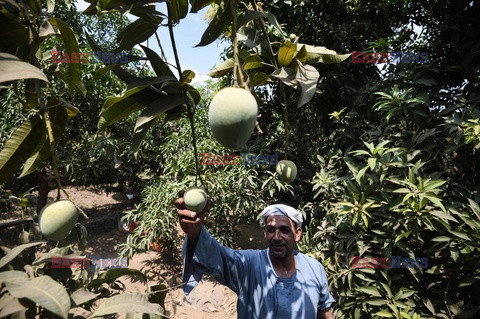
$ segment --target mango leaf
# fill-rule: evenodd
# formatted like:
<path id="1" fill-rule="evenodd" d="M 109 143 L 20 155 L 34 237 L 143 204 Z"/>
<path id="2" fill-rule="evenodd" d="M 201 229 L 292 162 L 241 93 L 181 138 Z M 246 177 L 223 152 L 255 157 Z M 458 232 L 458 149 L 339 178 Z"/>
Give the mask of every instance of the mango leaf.
<path id="1" fill-rule="evenodd" d="M 0 184 L 4 183 L 18 171 L 34 150 L 41 137 L 41 132 L 43 125 L 43 123 L 39 115 L 36 115 L 26 120 L 17 128 L 6 142 L 4 147 L 0 153 Z"/>
<path id="2" fill-rule="evenodd" d="M 188 0 L 170 0 L 170 16 L 171 18 L 174 23 L 178 23 L 181 19 L 185 18 L 188 12 Z"/>
<path id="3" fill-rule="evenodd" d="M 195 13 L 196 13 L 203 8 L 215 2 L 214 0 L 190 0 L 191 9 L 190 12 Z"/>
<path id="4" fill-rule="evenodd" d="M 65 130 L 67 122 L 69 119 L 69 109 L 72 114 L 77 114 L 78 109 L 67 103 L 57 98 L 51 98 L 46 107 L 50 107 L 48 112 L 52 128 L 55 144 L 57 144 Z M 51 156 L 52 152 L 51 143 L 45 128 L 42 126 L 42 136 L 37 146 L 30 157 L 26 161 L 20 177 L 25 176 L 37 170 L 42 163 Z M 55 108 L 51 106 L 56 105 Z"/>
<path id="5" fill-rule="evenodd" d="M 151 77 L 141 78 L 133 81 L 128 84 L 127 89 L 128 90 L 130 90 L 137 87 L 141 87 L 146 88 L 147 86 L 159 84 L 170 81 L 171 82 L 175 81 L 177 80 L 173 77 L 167 76 L 159 76 L 155 77 Z"/>
<path id="6" fill-rule="evenodd" d="M 128 25 L 118 36 L 117 40 L 119 43 L 119 47 L 114 52 L 119 52 L 123 50 L 127 50 L 128 51 L 132 49 L 134 45 L 139 44 L 145 41 L 153 35 L 158 28 L 159 23 L 149 20 L 140 18 L 133 22 Z"/>
<path id="7" fill-rule="evenodd" d="M 0 83 L 3 82 L 19 80 L 24 79 L 39 79 L 44 81 L 49 82 L 45 74 L 41 70 L 34 66 L 28 63 L 22 61 L 15 56 L 8 53 L 0 52 Z"/>
<path id="8" fill-rule="evenodd" d="M 350 54 L 337 54 L 336 51 L 328 49 L 324 47 L 314 46 L 306 44 L 298 44 L 298 49 L 305 45 L 305 49 L 307 52 L 307 63 L 316 63 L 320 62 L 325 63 L 339 63 L 349 58 Z"/>
<path id="9" fill-rule="evenodd" d="M 4 267 L 6 265 L 20 254 L 26 249 L 45 243 L 47 242 L 45 241 L 42 241 L 38 242 L 34 242 L 20 245 L 13 248 L 3 257 L 0 260 L 0 268 Z"/>
<path id="10" fill-rule="evenodd" d="M 256 19 L 257 18 L 263 18 L 267 17 L 264 13 L 257 11 L 252 11 L 248 10 L 241 15 L 237 17 L 237 31 L 236 29 L 237 32 L 239 28 L 245 25 L 252 20 Z"/>
<path id="11" fill-rule="evenodd" d="M 108 284 L 112 283 L 120 277 L 127 275 L 130 276 L 136 276 L 140 277 L 143 281 L 147 281 L 145 274 L 138 270 L 129 268 L 112 268 L 99 275 L 96 279 L 92 280 L 88 285 L 88 288 L 94 288 L 98 287 L 104 283 Z"/>
<path id="12" fill-rule="evenodd" d="M 313 66 L 309 65 L 305 65 L 298 61 L 298 65 L 299 67 L 297 72 L 296 79 L 300 85 L 301 89 L 301 95 L 299 100 L 297 104 L 299 107 L 309 102 L 313 97 L 316 91 L 317 83 L 319 78 L 319 74 L 317 70 Z"/>
<path id="13" fill-rule="evenodd" d="M 107 65 L 96 71 L 93 78 L 94 81 L 98 80 L 102 77 L 108 72 L 113 70 L 119 67 L 119 64 L 110 64 L 112 65 Z"/>
<path id="14" fill-rule="evenodd" d="M 285 36 L 287 36 L 286 32 L 283 29 L 279 23 L 276 18 L 272 13 L 268 12 L 266 13 L 268 22 L 282 35 Z"/>
<path id="15" fill-rule="evenodd" d="M 274 57 L 269 44 L 265 37 L 254 29 L 249 27 L 241 27 L 237 33 L 237 37 L 238 41 L 242 41 L 245 45 L 254 51 L 256 55 L 262 56 L 268 58 L 272 58 Z"/>
<path id="16" fill-rule="evenodd" d="M 265 85 L 269 83 L 273 82 L 273 81 L 270 76 L 263 72 L 255 72 L 250 78 L 249 80 L 250 84 L 252 87 Z"/>
<path id="17" fill-rule="evenodd" d="M 220 3 L 216 14 L 212 20 L 203 34 L 200 43 L 196 45 L 196 47 L 200 46 L 204 46 L 209 44 L 216 40 L 221 34 L 225 27 L 231 23 L 233 16 L 231 10 L 231 1 L 235 0 L 225 0 Z"/>
<path id="18" fill-rule="evenodd" d="M 234 63 L 234 59 L 230 57 L 230 59 L 224 61 L 214 66 L 207 75 L 215 78 L 220 77 L 228 73 L 233 70 Z"/>
<path id="19" fill-rule="evenodd" d="M 100 293 L 96 294 L 92 292 L 91 292 L 84 288 L 80 288 L 71 294 L 72 306 L 72 307 L 76 307 L 93 300 L 98 296 L 100 295 Z"/>
<path id="20" fill-rule="evenodd" d="M 188 84 L 184 84 L 183 86 L 186 90 L 187 92 L 193 100 L 195 105 L 199 104 L 201 100 L 201 98 L 200 94 L 197 89 L 192 86 Z"/>
<path id="21" fill-rule="evenodd" d="M 469 277 L 462 280 L 458 286 L 459 288 L 469 286 L 479 281 L 480 279 L 480 277 L 476 276 L 478 277 Z"/>
<path id="22" fill-rule="evenodd" d="M 28 309 L 20 303 L 19 300 L 8 293 L 5 293 L 0 299 L 0 318 L 5 318 L 13 314 L 18 314 L 19 312 L 23 312 Z M 22 317 L 17 315 L 16 317 L 15 316 L 11 316 L 11 318 L 17 318 L 21 318 Z"/>
<path id="23" fill-rule="evenodd" d="M 145 313 L 162 315 L 164 313 L 164 309 L 160 306 L 156 304 L 150 303 L 147 299 L 145 295 L 138 293 L 125 293 L 110 297 L 100 304 L 96 311 L 88 318 L 93 318 L 107 315 L 111 314 L 126 313 Z"/>
<path id="24" fill-rule="evenodd" d="M 70 299 L 68 293 L 62 285 L 48 276 L 41 276 L 29 280 L 10 282 L 5 282 L 6 288 L 15 298 L 26 298 L 31 300 L 38 305 L 63 318 L 68 318 L 68 313 L 70 309 Z"/>
<path id="25" fill-rule="evenodd" d="M 163 75 L 170 76 L 175 78 L 175 76 L 166 63 L 162 60 L 159 55 L 149 48 L 142 45 L 140 45 L 147 57 L 150 62 L 151 65 L 157 76 L 161 76 Z"/>
<path id="26" fill-rule="evenodd" d="M 134 133 L 132 139 L 131 150 L 134 154 L 136 157 L 140 146 L 149 130 L 152 125 L 156 122 L 156 118 L 155 118 L 141 126 L 134 129 Z"/>
<path id="27" fill-rule="evenodd" d="M 369 286 L 365 286 L 363 287 L 359 287 L 355 289 L 361 292 L 376 297 L 381 297 L 381 295 L 377 288 L 373 286 L 367 287 Z"/>
<path id="28" fill-rule="evenodd" d="M 382 311 L 375 313 L 377 316 L 387 318 L 393 318 L 393 316 L 390 312 L 386 311 Z"/>
<path id="29" fill-rule="evenodd" d="M 243 69 L 246 70 L 254 69 L 262 67 L 264 65 L 263 63 L 263 59 L 260 57 L 256 55 L 252 55 L 244 59 L 243 64 Z"/>
<path id="30" fill-rule="evenodd" d="M 298 82 L 296 78 L 296 73 L 293 69 L 285 67 L 283 67 L 274 71 L 271 75 L 272 76 L 280 80 L 287 85 L 288 85 L 296 89 L 298 88 Z"/>
<path id="31" fill-rule="evenodd" d="M 0 272 L 0 286 L 3 282 L 8 281 L 12 281 L 28 279 L 28 276 L 26 272 L 15 270 L 9 270 L 11 271 L 6 271 Z"/>
<path id="32" fill-rule="evenodd" d="M 277 53 L 277 58 L 279 65 L 279 66 L 284 67 L 289 65 L 292 61 L 297 51 L 297 45 L 289 41 L 285 41 L 280 47 Z"/>
<path id="33" fill-rule="evenodd" d="M 173 94 L 171 95 L 166 95 L 159 98 L 147 106 L 142 112 L 138 118 L 135 126 L 135 130 L 143 125 L 144 125 L 165 112 L 177 106 L 187 102 L 189 100 L 185 94 Z"/>
<path id="34" fill-rule="evenodd" d="M 58 28 L 61 36 L 64 43 L 65 48 L 70 57 L 72 53 L 76 53 L 80 52 L 77 40 L 74 33 L 68 24 L 62 20 L 58 18 L 48 18 L 48 22 L 52 25 Z M 86 90 L 81 81 L 81 68 L 79 63 L 66 63 L 65 82 L 68 86 L 71 91 L 75 90 L 79 93 L 84 96 L 86 95 Z"/>
<path id="35" fill-rule="evenodd" d="M 141 103 L 136 102 L 130 98 L 133 95 L 140 92 L 145 89 L 142 87 L 136 87 L 125 92 L 122 96 L 116 97 L 111 97 L 106 100 L 103 106 L 101 115 L 96 127 L 100 130 L 104 130 L 107 126 L 111 125 L 124 118 L 136 111 L 140 110 L 144 107 Z"/>

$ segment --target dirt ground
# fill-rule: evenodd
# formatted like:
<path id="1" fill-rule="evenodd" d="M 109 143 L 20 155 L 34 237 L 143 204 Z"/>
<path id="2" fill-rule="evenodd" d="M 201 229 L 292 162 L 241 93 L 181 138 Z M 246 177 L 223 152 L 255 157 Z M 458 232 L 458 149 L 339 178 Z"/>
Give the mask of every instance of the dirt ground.
<path id="1" fill-rule="evenodd" d="M 129 268 L 134 268 L 142 271 L 147 275 L 150 285 L 165 284 L 169 289 L 165 300 L 166 314 L 169 318 L 194 319 L 206 318 L 211 319 L 223 319 L 236 318 L 236 305 L 237 297 L 230 289 L 217 283 L 214 279 L 205 277 L 193 291 L 187 296 L 183 293 L 181 276 L 182 272 L 181 245 L 184 235 L 180 229 L 177 247 L 168 253 L 162 253 L 151 251 L 136 253 L 129 262 Z M 87 257 L 98 256 L 105 258 L 113 258 L 117 256 L 118 245 L 126 240 L 128 234 L 123 228 L 117 217 L 125 210 L 133 208 L 134 198 L 129 200 L 125 194 L 108 194 L 92 189 L 67 188 L 68 193 L 74 203 L 81 208 L 89 216 L 88 225 L 104 225 L 113 221 L 118 223 L 117 227 L 113 227 L 109 230 L 104 230 L 100 227 L 90 231 L 88 246 L 86 253 Z M 263 239 L 260 228 L 255 224 L 238 226 L 242 234 L 237 243 L 237 248 L 263 248 Z M 137 291 L 144 293 L 146 288 L 145 284 L 133 278 L 123 276 L 120 280 L 125 284 L 127 292 Z M 52 191 L 49 195 L 52 199 L 57 195 L 56 191 Z M 108 216 L 115 216 L 110 218 L 104 219 Z"/>

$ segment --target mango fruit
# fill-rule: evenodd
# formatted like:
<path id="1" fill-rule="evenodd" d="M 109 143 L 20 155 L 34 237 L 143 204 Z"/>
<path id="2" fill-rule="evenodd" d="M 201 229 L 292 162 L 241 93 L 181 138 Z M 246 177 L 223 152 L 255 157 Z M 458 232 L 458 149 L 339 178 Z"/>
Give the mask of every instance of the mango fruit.
<path id="1" fill-rule="evenodd" d="M 276 167 L 276 171 L 279 175 L 281 180 L 287 183 L 289 183 L 296 179 L 297 173 L 297 168 L 294 162 L 287 160 L 282 160 L 277 163 Z"/>
<path id="2" fill-rule="evenodd" d="M 254 130 L 258 113 L 258 108 L 257 103 L 253 95 L 247 89 L 230 87 L 220 90 L 213 98 L 209 106 L 208 118 L 210 127 L 214 137 L 220 144 L 227 148 L 234 150 L 239 150 L 244 146 L 250 137 Z"/>
<path id="3" fill-rule="evenodd" d="M 79 212 L 75 205 L 69 200 L 62 200 L 46 205 L 41 211 L 39 217 L 39 224 L 41 232 L 47 239 L 54 240 L 62 240 L 66 238 L 78 220 Z"/>
<path id="4" fill-rule="evenodd" d="M 201 212 L 205 207 L 207 202 L 208 197 L 206 192 L 205 191 L 202 187 L 193 187 L 185 192 L 183 198 L 184 196 L 184 200 L 186 208 L 190 210 L 194 211 L 197 213 Z"/>

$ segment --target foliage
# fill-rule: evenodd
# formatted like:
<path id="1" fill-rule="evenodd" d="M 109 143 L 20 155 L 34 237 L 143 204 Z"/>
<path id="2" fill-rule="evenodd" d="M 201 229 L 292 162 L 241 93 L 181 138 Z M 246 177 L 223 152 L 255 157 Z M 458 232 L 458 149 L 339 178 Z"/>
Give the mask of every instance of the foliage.
<path id="1" fill-rule="evenodd" d="M 1 247 L 5 255 L 0 260 L 0 306 L 0 315 L 4 317 L 9 315 L 29 317 L 50 318 L 54 315 L 63 318 L 70 318 L 69 312 L 81 310 L 90 312 L 92 317 L 104 316 L 108 314 L 129 313 L 133 310 L 137 313 L 146 313 L 157 318 L 164 314 L 164 297 L 159 299 L 160 294 L 155 292 L 157 286 L 149 286 L 144 294 L 140 293 L 122 293 L 123 287 L 117 279 L 122 276 L 135 276 L 147 283 L 147 278 L 143 273 L 135 269 L 125 268 L 112 268 L 100 273 L 100 269 L 95 262 L 85 257 L 81 241 L 86 241 L 87 234 L 81 231 L 82 226 L 77 223 L 77 230 L 76 243 L 67 244 L 75 239 L 68 238 L 55 248 L 51 243 L 39 240 L 26 242 L 11 249 L 5 246 Z"/>
<path id="2" fill-rule="evenodd" d="M 318 163 L 320 170 L 313 180 L 318 202 L 317 215 L 323 210 L 328 212 L 324 220 L 317 218 L 310 226 L 310 231 L 316 231 L 314 238 L 317 245 L 313 254 L 323 262 L 329 275 L 331 289 L 336 293 L 340 307 L 335 312 L 338 318 L 359 318 L 366 314 L 392 318 L 409 318 L 413 316 L 448 318 L 452 316 L 467 317 L 473 316 L 478 310 L 478 289 L 480 274 L 476 265 L 479 261 L 480 215 L 478 208 L 478 193 L 449 172 L 457 164 L 448 160 L 452 150 L 445 141 L 452 140 L 452 123 L 443 118 L 444 123 L 428 129 L 410 124 L 417 109 L 410 103 L 418 99 L 409 95 L 410 90 L 404 90 L 401 95 L 397 86 L 389 92 L 379 92 L 379 102 L 373 107 L 379 110 L 382 120 L 375 127 L 375 122 L 370 123 L 370 129 L 361 136 L 359 143 L 353 145 L 343 153 L 325 154 Z M 428 257 L 428 268 L 413 267 L 395 268 L 352 268 L 352 256 L 372 258 L 399 256 L 414 258 Z M 353 116 L 344 123 L 351 130 L 357 130 L 358 116 Z M 391 123 L 391 114 L 398 114 L 395 123 Z"/>

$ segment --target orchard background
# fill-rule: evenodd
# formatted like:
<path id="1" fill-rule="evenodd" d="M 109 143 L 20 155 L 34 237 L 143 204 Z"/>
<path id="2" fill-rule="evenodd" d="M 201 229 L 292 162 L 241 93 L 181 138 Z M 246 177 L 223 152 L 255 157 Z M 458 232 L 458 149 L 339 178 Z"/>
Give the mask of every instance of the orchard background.
<path id="1" fill-rule="evenodd" d="M 178 192 L 201 181 L 213 203 L 206 227 L 224 244 L 231 245 L 236 237 L 235 224 L 255 220 L 262 207 L 280 197 L 297 202 L 306 219 L 306 230 L 298 249 L 315 257 L 325 266 L 336 302 L 335 318 L 477 318 L 480 313 L 480 190 L 480 120 L 480 7 L 477 1 L 270 1 L 264 2 L 189 0 L 153 1 L 89 0 L 90 6 L 80 14 L 73 2 L 1 0 L 0 5 L 0 219 L 19 209 L 29 222 L 0 229 L 21 235 L 19 243 L 1 239 L 0 300 L 2 315 L 69 317 L 69 310 L 79 307 L 90 309 L 95 302 L 102 300 L 94 315 L 103 316 L 136 310 L 159 318 L 163 312 L 164 286 L 151 284 L 145 293 L 124 293 L 115 283 L 120 276 L 129 275 L 147 279 L 141 272 L 127 268 L 99 272 L 89 269 L 57 271 L 51 268 L 51 256 L 82 256 L 87 237 L 79 223 L 66 242 L 45 241 L 35 230 L 34 218 L 46 204 L 48 191 L 54 189 L 68 197 L 65 186 L 94 186 L 111 192 L 142 193 L 138 204 L 121 217 L 132 231 L 117 253 L 130 257 L 156 243 L 168 246 L 177 242 L 175 210 L 172 203 Z M 234 151 L 223 148 L 212 136 L 208 123 L 208 104 L 219 89 L 240 83 L 249 88 L 257 100 L 259 111 L 257 127 L 243 149 Z M 176 47 L 175 29 L 185 17 L 209 6 L 204 30 L 198 30 L 198 47 L 222 41 L 228 45 L 209 74 L 214 79 L 192 85 L 196 73 L 183 68 Z M 299 170 L 296 180 L 288 184 L 280 180 L 273 165 L 201 165 L 201 153 L 273 155 L 293 161 Z M 428 268 L 350 268 L 352 256 L 428 258 Z M 127 54 L 128 63 L 52 63 L 51 50 L 67 53 L 97 51 Z M 154 40 L 160 49 L 169 45 L 175 54 L 172 61 L 148 47 Z M 355 50 L 362 52 L 361 63 L 352 63 Z M 170 37 L 158 37 L 158 30 L 166 28 Z M 389 53 L 387 64 L 376 59 Z"/>

